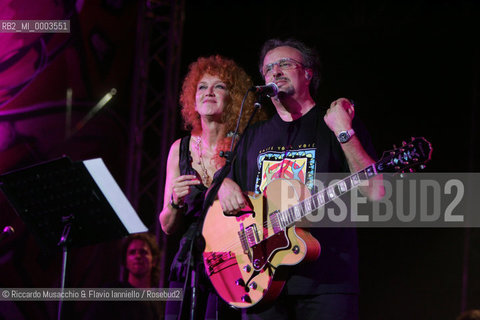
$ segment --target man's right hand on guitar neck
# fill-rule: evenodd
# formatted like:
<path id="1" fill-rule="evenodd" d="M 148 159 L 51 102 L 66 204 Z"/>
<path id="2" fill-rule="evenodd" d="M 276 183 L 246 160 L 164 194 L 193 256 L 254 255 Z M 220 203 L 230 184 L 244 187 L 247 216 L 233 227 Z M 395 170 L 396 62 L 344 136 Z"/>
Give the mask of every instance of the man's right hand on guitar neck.
<path id="1" fill-rule="evenodd" d="M 244 195 L 242 191 L 236 182 L 229 178 L 225 178 L 218 192 L 218 198 L 220 203 L 223 210 L 226 215 L 234 215 L 240 210 L 244 208 L 247 204 Z"/>

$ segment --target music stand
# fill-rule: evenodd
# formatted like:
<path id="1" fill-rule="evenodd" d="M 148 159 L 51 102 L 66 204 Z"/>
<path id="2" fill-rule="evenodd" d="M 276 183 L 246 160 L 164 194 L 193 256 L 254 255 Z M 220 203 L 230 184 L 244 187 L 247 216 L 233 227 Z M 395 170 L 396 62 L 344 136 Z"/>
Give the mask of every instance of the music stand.
<path id="1" fill-rule="evenodd" d="M 73 162 L 67 157 L 58 159 L 7 173 L 0 176 L 0 188 L 38 242 L 47 247 L 62 247 L 63 254 L 61 288 L 65 289 L 65 284 L 68 248 L 85 246 L 123 237 L 132 233 L 144 232 L 148 230 L 142 222 L 101 159 L 100 158 L 77 162 Z M 59 300 L 58 319 L 62 319 L 62 310 L 63 300 Z"/>

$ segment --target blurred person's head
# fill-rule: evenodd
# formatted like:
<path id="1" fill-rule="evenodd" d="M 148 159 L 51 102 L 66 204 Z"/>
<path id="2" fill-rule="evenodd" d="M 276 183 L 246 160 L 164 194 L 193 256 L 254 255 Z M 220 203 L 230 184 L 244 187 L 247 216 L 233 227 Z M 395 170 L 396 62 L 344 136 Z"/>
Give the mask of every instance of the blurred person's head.
<path id="1" fill-rule="evenodd" d="M 122 256 L 122 264 L 124 268 L 124 281 L 128 281 L 131 285 L 135 286 L 134 283 L 141 279 L 150 278 L 150 287 L 158 286 L 160 270 L 159 265 L 160 251 L 156 239 L 152 234 L 146 233 L 139 233 L 128 236 L 123 245 Z"/>
<path id="2" fill-rule="evenodd" d="M 480 320 L 480 310 L 476 309 L 471 309 L 473 310 L 468 310 L 460 314 L 456 319 L 457 320 Z"/>

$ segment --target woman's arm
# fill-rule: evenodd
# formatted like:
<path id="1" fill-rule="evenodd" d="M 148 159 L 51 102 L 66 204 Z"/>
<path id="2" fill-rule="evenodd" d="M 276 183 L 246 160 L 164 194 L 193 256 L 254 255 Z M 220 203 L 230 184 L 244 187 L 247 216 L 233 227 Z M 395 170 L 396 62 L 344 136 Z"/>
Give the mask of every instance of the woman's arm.
<path id="1" fill-rule="evenodd" d="M 166 234 L 173 234 L 181 223 L 183 215 L 183 205 L 184 197 L 190 193 L 190 186 L 193 185 L 200 184 L 200 181 L 193 175 L 180 175 L 179 161 L 180 145 L 180 139 L 173 143 L 170 149 L 167 162 L 165 187 L 164 190 L 164 206 L 159 216 L 162 229 Z M 172 207 L 171 201 L 174 203 Z"/>

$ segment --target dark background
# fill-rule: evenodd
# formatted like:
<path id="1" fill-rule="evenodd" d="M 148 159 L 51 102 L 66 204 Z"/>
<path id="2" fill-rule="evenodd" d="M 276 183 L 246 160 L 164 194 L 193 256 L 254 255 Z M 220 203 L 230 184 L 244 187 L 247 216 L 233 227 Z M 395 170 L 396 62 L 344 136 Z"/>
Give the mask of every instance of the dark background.
<path id="1" fill-rule="evenodd" d="M 478 149 L 479 137 L 478 108 L 480 61 L 479 38 L 480 2 L 476 1 L 236 1 L 186 1 L 180 74 L 182 79 L 190 63 L 198 57 L 219 53 L 233 59 L 246 69 L 257 84 L 262 84 L 258 69 L 258 53 L 263 41 L 273 37 L 295 37 L 316 48 L 321 56 L 323 65 L 321 86 L 317 99 L 318 104 L 325 106 L 338 97 L 355 99 L 356 113 L 367 125 L 378 154 L 413 136 L 424 136 L 432 143 L 434 150 L 427 172 L 479 172 Z M 132 78 L 136 71 L 132 63 L 135 50 L 136 1 L 125 1 L 119 9 L 113 10 L 103 1 L 86 2 L 80 14 L 80 40 L 72 42 L 35 81 L 1 108 L 0 112 L 19 109 L 40 102 L 63 99 L 67 84 L 74 87 L 77 99 L 86 102 L 98 101 L 112 86 L 120 90 L 109 110 L 94 119 L 73 138 L 66 141 L 59 138 L 64 130 L 64 115 L 59 113 L 29 117 L 13 122 L 17 138 L 0 151 L 0 168 L 3 172 L 66 154 L 77 160 L 102 156 L 121 186 L 124 182 L 128 131 L 128 116 L 132 103 Z M 456 229 L 359 229 L 361 298 L 360 305 L 361 319 L 454 319 L 463 308 L 480 308 L 480 280 L 477 272 L 480 259 L 478 230 Z M 1 204 L 0 225 L 13 225 L 17 231 L 15 236 L 0 244 L 0 287 L 58 287 L 60 255 L 40 248 L 21 222 L 4 200 Z M 113 241 L 96 246 L 77 249 L 72 254 L 71 284 L 80 287 L 96 287 L 118 278 L 118 241 Z M 17 303 L 2 306 L 3 311 L 29 318 L 51 318 L 56 305 Z M 16 19 L 54 19 L 47 13 L 48 5 L 28 8 L 23 1 L 4 1 L 16 14 Z M 87 39 L 93 30 L 101 30 L 115 49 L 106 57 L 97 57 Z M 155 230 L 156 212 L 141 212 L 142 218 L 150 229 Z M 74 306 L 80 319 L 86 305 Z M 15 43 L 1 38 L 4 50 Z M 2 79 L 12 79 L 7 69 L 1 71 Z M 47 43 L 52 48 L 63 39 L 54 39 Z M 77 118 L 81 118 L 87 110 L 79 108 Z M 23 35 L 22 42 L 32 41 L 30 35 Z"/>

